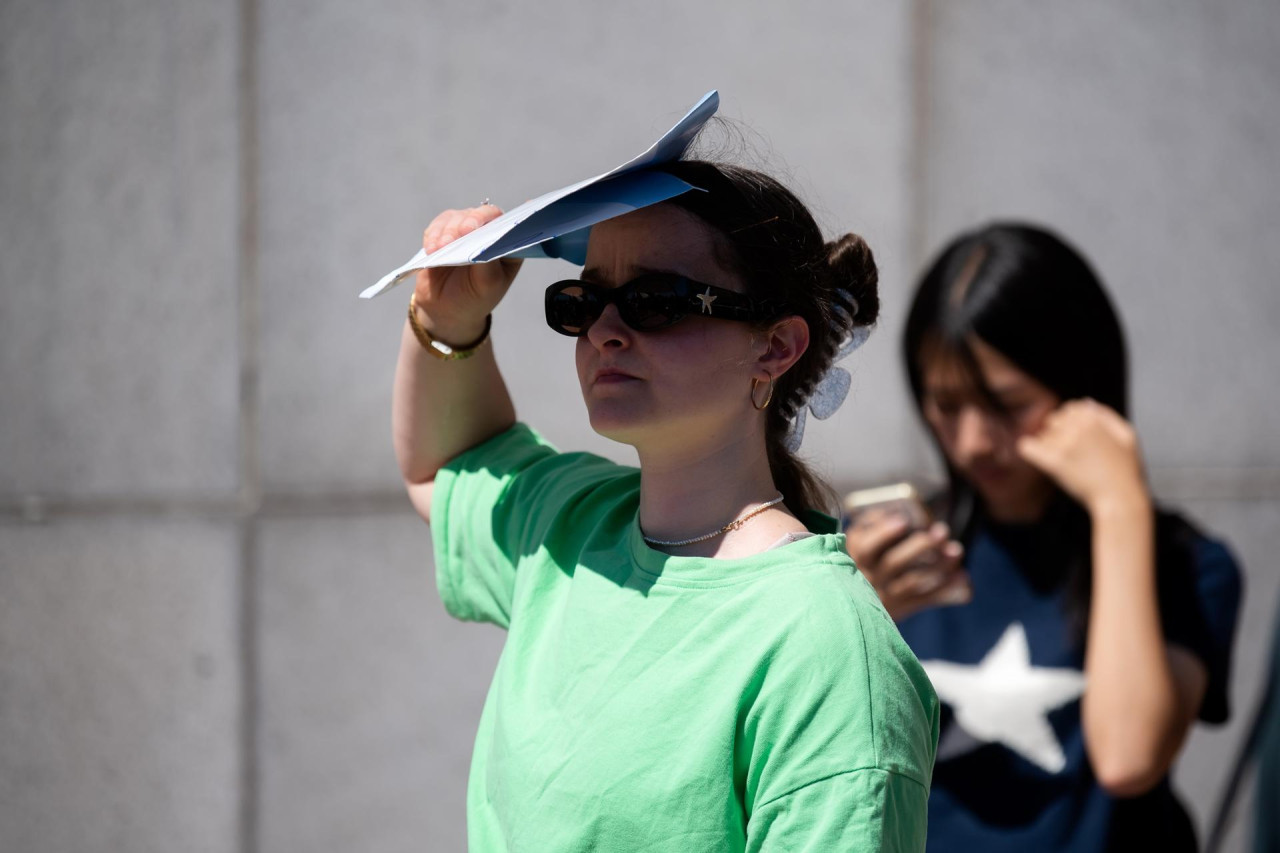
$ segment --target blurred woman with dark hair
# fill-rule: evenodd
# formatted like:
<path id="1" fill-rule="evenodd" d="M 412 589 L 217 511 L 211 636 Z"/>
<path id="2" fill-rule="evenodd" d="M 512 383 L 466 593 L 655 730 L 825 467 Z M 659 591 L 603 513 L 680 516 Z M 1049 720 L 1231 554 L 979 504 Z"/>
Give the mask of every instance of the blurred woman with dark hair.
<path id="1" fill-rule="evenodd" d="M 949 487 L 933 507 L 940 521 L 921 531 L 880 513 L 862 515 L 848 532 L 848 547 L 930 675 L 945 707 L 930 804 L 929 850 L 1194 850 L 1195 836 L 1187 814 L 1170 789 L 1168 773 L 1194 720 L 1225 721 L 1230 650 L 1240 595 L 1240 572 L 1227 550 L 1177 515 L 1153 507 L 1135 431 L 1127 419 L 1127 366 L 1121 324 L 1095 273 L 1077 252 L 1048 231 L 1022 224 L 994 224 L 950 242 L 925 274 L 910 309 L 903 346 L 907 372 L 917 407 L 945 462 Z"/>

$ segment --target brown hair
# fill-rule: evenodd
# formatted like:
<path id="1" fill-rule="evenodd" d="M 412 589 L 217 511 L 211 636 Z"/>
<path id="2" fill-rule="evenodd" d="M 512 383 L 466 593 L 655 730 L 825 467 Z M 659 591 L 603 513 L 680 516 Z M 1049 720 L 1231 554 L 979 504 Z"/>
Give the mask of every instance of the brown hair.
<path id="1" fill-rule="evenodd" d="M 860 236 L 850 233 L 826 243 L 810 211 L 789 189 L 763 173 L 742 167 L 688 159 L 664 165 L 662 169 L 698 187 L 667 202 L 699 217 L 723 237 L 725 266 L 741 276 L 749 296 L 783 301 L 787 314 L 803 317 L 810 330 L 810 346 L 795 364 L 777 380 L 766 423 L 767 452 L 773 478 L 792 513 L 828 509 L 835 495 L 785 444 L 792 421 L 832 363 L 839 348 L 856 327 L 872 326 L 878 315 L 878 272 L 870 249 Z"/>

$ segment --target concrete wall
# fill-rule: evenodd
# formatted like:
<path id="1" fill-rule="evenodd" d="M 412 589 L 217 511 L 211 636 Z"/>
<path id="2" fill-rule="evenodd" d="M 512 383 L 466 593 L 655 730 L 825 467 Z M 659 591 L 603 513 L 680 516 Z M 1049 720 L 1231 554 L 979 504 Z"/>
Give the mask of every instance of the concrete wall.
<path id="1" fill-rule="evenodd" d="M 1234 543 L 1251 584 L 1238 646 L 1235 723 L 1193 735 L 1176 776 L 1199 820 L 1211 811 L 1253 700 L 1280 582 L 1269 558 L 1280 528 L 1280 394 L 1276 390 L 1279 245 L 1266 230 L 1279 219 L 1280 8 L 1262 2 L 1077 4 L 826 2 L 799 9 L 741 2 L 548 5 L 243 0 L 237 5 L 124 0 L 12 0 L 0 6 L 0 668 L 0 834 L 6 850 L 410 851 L 460 849 L 470 741 L 502 634 L 446 619 L 434 594 L 428 534 L 401 498 L 388 435 L 389 394 L 405 294 L 359 303 L 354 294 L 412 253 L 433 212 L 490 198 L 505 206 L 629 159 L 708 88 L 721 89 L 725 113 L 754 129 L 768 165 L 800 189 L 829 230 L 858 230 L 875 248 L 882 270 L 883 328 L 852 362 L 854 396 L 833 420 L 810 424 L 805 449 L 840 487 L 937 472 L 907 404 L 895 350 L 913 274 L 953 231 L 997 216 L 1031 216 L 1060 228 L 1091 255 L 1121 305 L 1134 352 L 1135 414 L 1156 488 Z M 568 267 L 530 263 L 495 319 L 495 345 L 522 414 L 563 446 L 626 454 L 589 433 L 571 369 L 571 343 L 541 326 L 539 292 Z"/>

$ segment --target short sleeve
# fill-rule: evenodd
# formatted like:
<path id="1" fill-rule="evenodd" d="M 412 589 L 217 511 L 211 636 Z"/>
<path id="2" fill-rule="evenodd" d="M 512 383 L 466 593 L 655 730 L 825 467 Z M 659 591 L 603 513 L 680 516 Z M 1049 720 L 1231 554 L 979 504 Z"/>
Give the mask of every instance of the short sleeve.
<path id="1" fill-rule="evenodd" d="M 1167 642 L 1191 651 L 1207 668 L 1208 682 L 1198 718 L 1209 723 L 1221 723 L 1229 718 L 1229 678 L 1232 648 L 1241 597 L 1241 572 L 1226 545 L 1206 537 L 1180 518 L 1172 516 L 1160 519 L 1159 552 L 1159 594 L 1163 628 Z"/>
<path id="2" fill-rule="evenodd" d="M 575 502 L 601 482 L 613 480 L 631 470 L 592 454 L 562 454 L 525 424 L 516 424 L 505 432 L 457 456 L 438 471 L 432 496 L 431 522 L 438 589 L 447 612 L 462 620 L 490 622 L 509 628 L 518 569 L 524 559 L 539 551 L 557 517 L 570 513 Z M 560 528 L 572 530 L 572 525 L 561 524 Z"/>
<path id="3" fill-rule="evenodd" d="M 772 593 L 782 612 L 803 612 L 803 622 L 782 626 L 787 640 L 769 660 L 742 724 L 742 742 L 752 751 L 743 762 L 748 851 L 815 850 L 924 851 L 929 787 L 938 735 L 939 705 L 931 684 L 863 576 L 851 571 L 830 574 L 839 584 L 795 587 L 810 600 L 795 608 L 785 590 Z"/>
<path id="4" fill-rule="evenodd" d="M 876 768 L 868 768 L 848 772 L 817 781 L 765 805 L 752 816 L 747 850 L 768 853 L 775 851 L 893 851 L 921 851 L 925 850 L 928 791 L 920 782 L 900 774 Z"/>

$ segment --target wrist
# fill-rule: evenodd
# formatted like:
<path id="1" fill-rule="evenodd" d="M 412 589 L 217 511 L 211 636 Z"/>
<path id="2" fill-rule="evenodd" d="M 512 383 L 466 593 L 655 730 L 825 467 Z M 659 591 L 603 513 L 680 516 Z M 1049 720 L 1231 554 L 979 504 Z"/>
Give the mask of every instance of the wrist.
<path id="1" fill-rule="evenodd" d="M 441 360 L 459 360 L 471 357 L 488 338 L 492 319 L 491 315 L 487 314 L 482 318 L 482 325 L 478 333 L 466 338 L 460 336 L 468 334 L 462 327 L 456 327 L 459 337 L 445 338 L 441 333 L 430 331 L 422 321 L 422 313 L 416 303 L 416 294 L 411 296 L 408 312 L 408 321 L 414 337 L 427 353 Z M 439 324 L 433 324 L 438 330 Z"/>
<path id="2" fill-rule="evenodd" d="M 484 336 L 489 325 L 491 315 L 486 314 L 475 317 L 440 316 L 434 313 L 429 313 L 418 303 L 415 294 L 411 298 L 411 310 L 419 328 L 429 334 L 432 339 L 443 342 L 453 348 L 464 348 L 470 345 L 474 346 Z"/>
<path id="3" fill-rule="evenodd" d="M 1144 484 L 1136 484 L 1125 488 L 1109 490 L 1086 504 L 1087 511 L 1094 521 L 1112 518 L 1130 520 L 1140 517 L 1150 516 L 1153 510 L 1152 500 Z"/>

